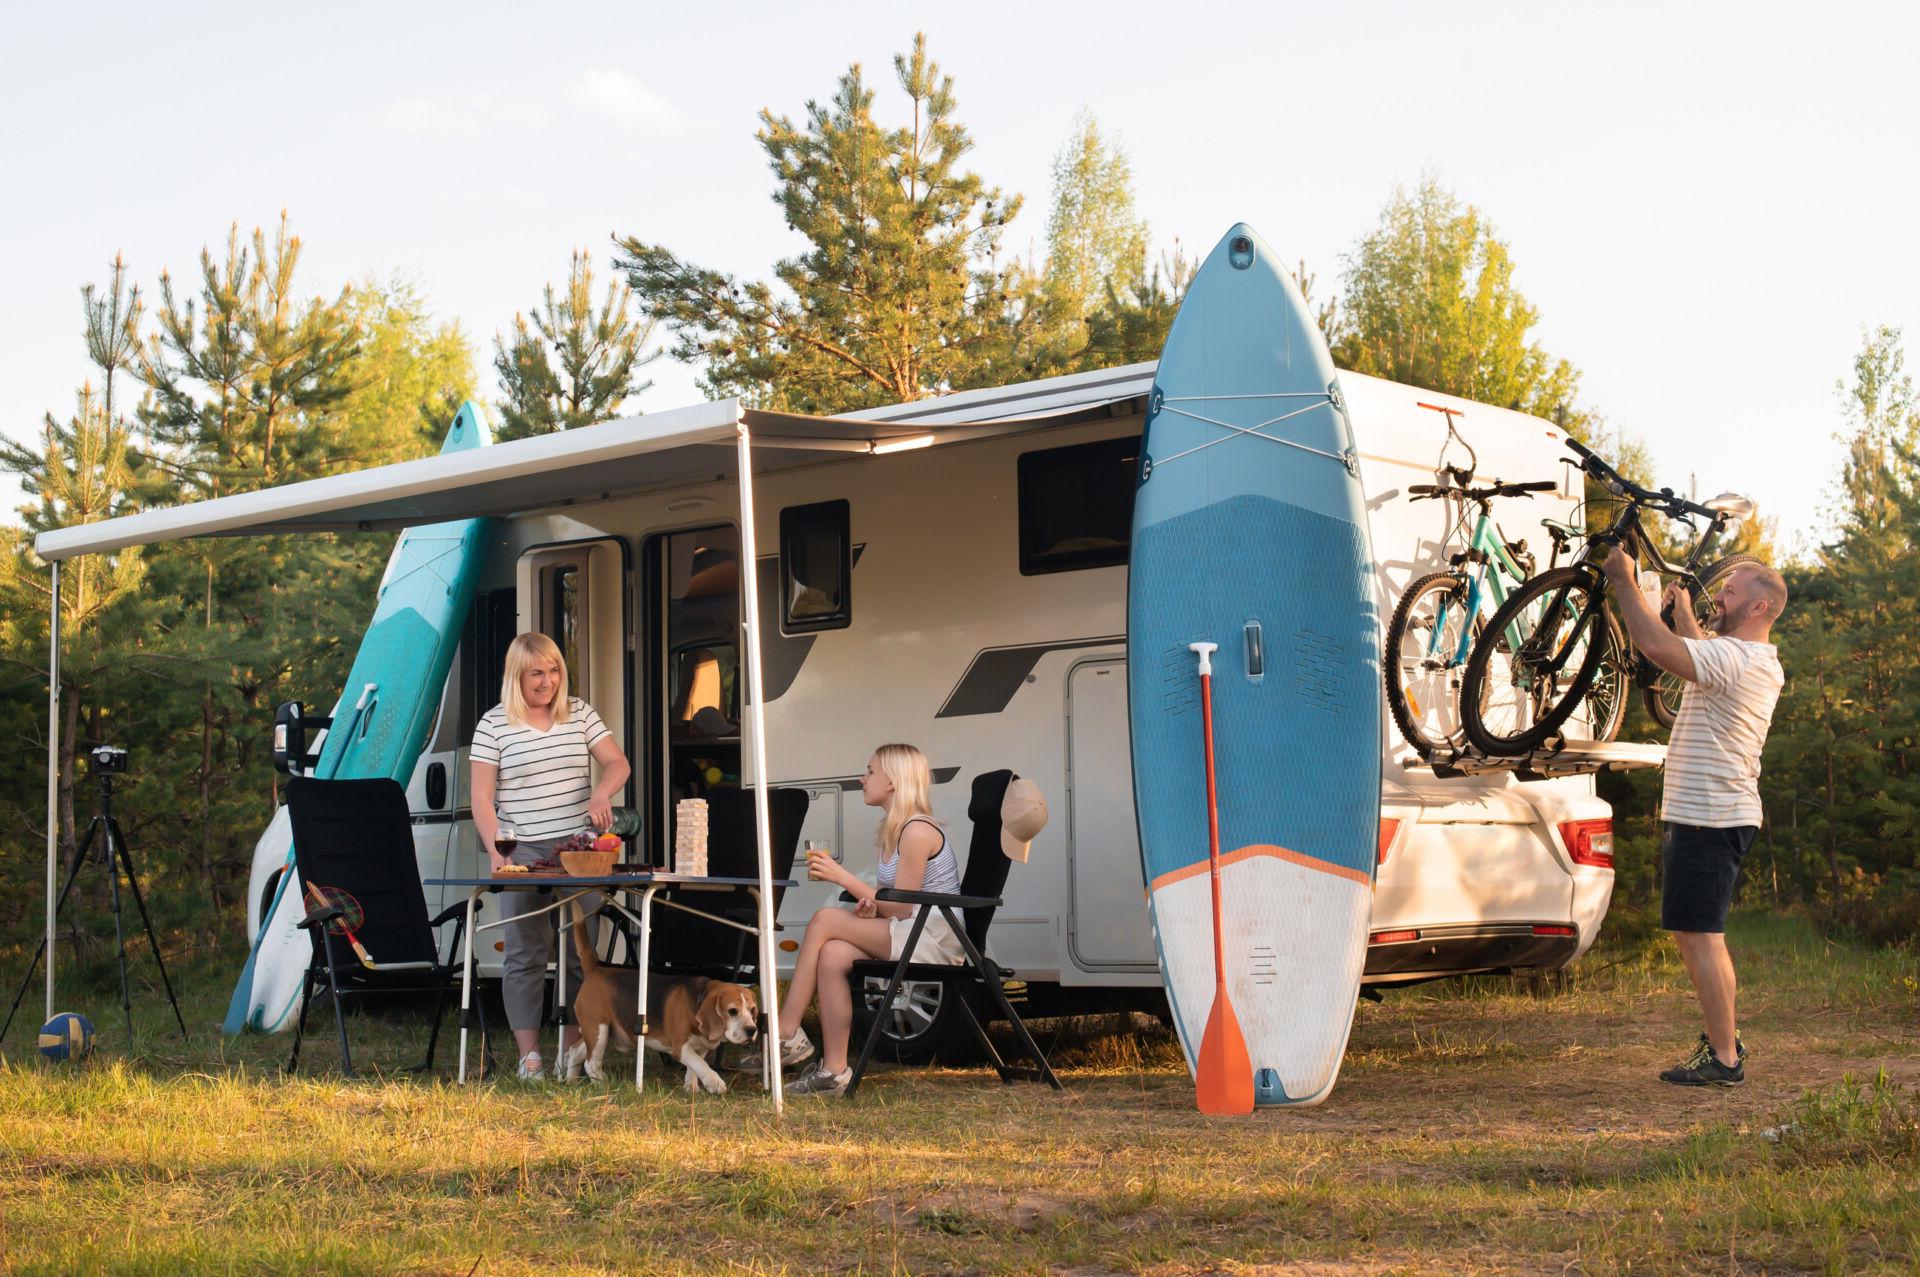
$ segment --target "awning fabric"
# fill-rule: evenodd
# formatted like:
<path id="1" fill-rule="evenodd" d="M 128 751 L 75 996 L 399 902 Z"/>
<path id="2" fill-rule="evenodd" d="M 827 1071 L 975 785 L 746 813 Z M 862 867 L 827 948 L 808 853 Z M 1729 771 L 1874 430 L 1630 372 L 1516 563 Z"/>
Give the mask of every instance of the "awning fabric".
<path id="1" fill-rule="evenodd" d="M 764 473 L 822 461 L 829 453 L 868 454 L 888 443 L 932 437 L 932 445 L 1104 415 L 1148 393 L 1154 365 L 1144 364 L 828 417 L 759 411 L 729 399 L 611 421 L 561 433 L 353 472 L 42 533 L 35 540 L 36 553 L 46 560 L 195 537 L 324 531 L 370 531 L 474 517 L 512 515 L 633 493 L 738 478 L 737 439 L 743 425 L 751 437 L 756 470 Z"/>

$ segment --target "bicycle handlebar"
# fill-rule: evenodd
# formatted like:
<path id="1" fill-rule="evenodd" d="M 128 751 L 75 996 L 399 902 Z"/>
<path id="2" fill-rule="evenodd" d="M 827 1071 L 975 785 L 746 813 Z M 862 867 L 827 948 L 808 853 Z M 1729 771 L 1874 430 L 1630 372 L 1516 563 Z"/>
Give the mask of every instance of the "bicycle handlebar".
<path id="1" fill-rule="evenodd" d="M 1650 490 L 1627 480 L 1591 450 L 1573 438 L 1566 438 L 1566 445 L 1581 458 L 1578 468 L 1598 480 L 1616 494 L 1659 509 L 1673 517 L 1697 515 L 1712 519 L 1719 517 L 1715 511 L 1677 496 L 1671 489 Z"/>
<path id="2" fill-rule="evenodd" d="M 1535 492 L 1554 491 L 1559 485 L 1554 481 L 1535 481 L 1523 483 L 1505 483 L 1495 480 L 1490 486 L 1479 488 L 1441 484 L 1410 485 L 1407 490 L 1414 499 L 1435 499 L 1451 495 L 1474 501 L 1485 500 L 1500 496 L 1529 496 Z"/>

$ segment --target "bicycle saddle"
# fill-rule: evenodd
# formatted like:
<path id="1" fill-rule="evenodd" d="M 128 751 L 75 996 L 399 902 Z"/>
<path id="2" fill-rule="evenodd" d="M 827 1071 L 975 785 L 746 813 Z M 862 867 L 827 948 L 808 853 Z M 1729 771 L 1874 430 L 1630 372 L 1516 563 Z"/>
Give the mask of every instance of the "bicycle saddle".
<path id="1" fill-rule="evenodd" d="M 1714 497 L 1704 503 L 1706 508 L 1718 514 L 1722 514 L 1734 519 L 1746 519 L 1752 517 L 1756 508 L 1751 500 L 1738 494 L 1727 492 Z"/>

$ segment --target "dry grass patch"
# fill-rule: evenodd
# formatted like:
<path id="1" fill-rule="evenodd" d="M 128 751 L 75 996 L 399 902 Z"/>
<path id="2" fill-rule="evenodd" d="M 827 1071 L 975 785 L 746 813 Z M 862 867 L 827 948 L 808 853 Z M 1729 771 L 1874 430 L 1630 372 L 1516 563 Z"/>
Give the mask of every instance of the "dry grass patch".
<path id="1" fill-rule="evenodd" d="M 169 1043 L 148 997 L 143 1052 L 58 1071 L 11 1056 L 0 1068 L 0 1267 L 8 1271 L 540 1273 L 684 1272 L 1174 1272 L 1911 1271 L 1920 1261 L 1913 1092 L 1920 1083 L 1912 954 L 1833 949 L 1784 924 L 1744 922 L 1733 938 L 1750 996 L 1753 1082 L 1741 1091 L 1694 1093 L 1653 1080 L 1696 1032 L 1682 981 L 1660 951 L 1602 955 L 1570 989 L 1542 997 L 1503 979 L 1418 987 L 1361 1006 L 1342 1083 L 1323 1107 L 1220 1121 L 1198 1115 L 1176 1042 L 1147 1017 L 1102 1017 L 1043 1028 L 1069 1091 L 1002 1086 L 978 1069 L 877 1073 L 855 1103 L 795 1102 L 781 1123 L 756 1091 L 690 1098 L 660 1077 L 640 1096 L 629 1085 L 567 1086 L 276 1075 L 285 1041 L 217 1038 L 226 971 L 200 973 L 188 996 L 195 1041 Z M 419 1048 L 419 1022 L 399 1017 L 356 1024 L 368 1060 L 407 1061 Z M 324 1037 L 311 1047 L 317 1068 L 333 1056 Z"/>

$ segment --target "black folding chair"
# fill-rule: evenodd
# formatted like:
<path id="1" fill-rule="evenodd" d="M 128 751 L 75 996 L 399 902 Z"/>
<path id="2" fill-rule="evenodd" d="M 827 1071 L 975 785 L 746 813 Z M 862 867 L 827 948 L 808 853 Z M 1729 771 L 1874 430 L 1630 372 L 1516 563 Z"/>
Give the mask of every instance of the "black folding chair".
<path id="1" fill-rule="evenodd" d="M 758 968 L 758 951 L 747 933 L 723 923 L 677 911 L 655 909 L 651 947 L 652 965 L 659 970 L 743 981 Z M 758 878 L 757 830 L 751 789 L 715 788 L 703 794 L 708 803 L 708 873 L 715 877 Z M 772 877 L 777 881 L 789 877 L 810 802 L 807 790 L 776 787 L 769 791 Z M 747 893 L 723 898 L 737 903 L 716 906 L 711 892 L 689 893 L 687 903 L 757 927 L 757 913 Z M 770 905 L 777 918 L 784 889 L 776 887 Z M 614 913 L 615 921 L 626 931 L 626 922 Z"/>
<path id="2" fill-rule="evenodd" d="M 958 895 L 884 888 L 876 893 L 877 901 L 919 905 L 902 957 L 897 961 L 864 960 L 853 962 L 850 978 L 856 991 L 870 978 L 887 977 L 888 983 L 877 1003 L 869 1003 L 872 1022 L 844 1094 L 852 1098 L 878 1045 L 886 1015 L 905 981 L 940 983 L 944 998 L 953 998 L 1004 1084 L 1019 1079 L 1042 1081 L 1057 1091 L 1063 1087 L 1007 997 L 1004 986 L 1014 974 L 984 955 L 986 937 L 1011 865 L 1000 844 L 1002 803 L 1015 773 L 1001 770 L 978 775 L 973 783 L 968 813 L 973 826 L 968 857 Z M 1022 1049 L 1038 1067 L 1011 1066 L 999 1055 L 971 1005 L 971 995 L 983 986 L 1011 1026 Z M 910 960 L 927 920 L 937 908 L 960 941 L 967 957 L 964 964 L 919 963 Z M 966 914 L 964 923 L 953 913 L 957 909 Z"/>
<path id="3" fill-rule="evenodd" d="M 302 988 L 303 1005 L 286 1071 L 296 1071 L 308 1012 L 314 996 L 323 989 L 332 993 L 345 1075 L 354 1076 L 344 1010 L 346 999 L 436 993 L 434 1021 L 425 1060 L 415 1071 L 431 1070 L 447 996 L 458 987 L 461 971 L 459 957 L 467 905 L 464 900 L 429 919 L 415 857 L 410 813 L 404 789 L 391 779 L 335 780 L 292 778 L 287 789 L 297 877 L 286 889 L 300 891 L 307 911 L 299 926 L 309 933 L 313 953 Z M 434 929 L 451 920 L 455 925 L 449 956 L 443 961 Z"/>

